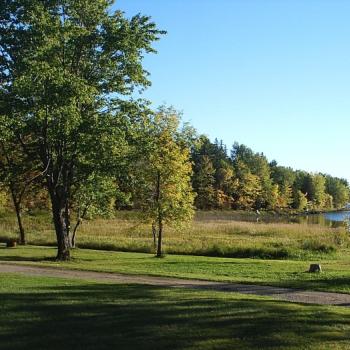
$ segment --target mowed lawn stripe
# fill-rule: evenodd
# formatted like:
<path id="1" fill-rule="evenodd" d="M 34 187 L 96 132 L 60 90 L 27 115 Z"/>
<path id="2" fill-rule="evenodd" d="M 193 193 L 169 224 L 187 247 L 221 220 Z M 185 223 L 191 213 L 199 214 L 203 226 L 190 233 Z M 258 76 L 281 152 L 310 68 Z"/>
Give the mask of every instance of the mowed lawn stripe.
<path id="1" fill-rule="evenodd" d="M 199 280 L 146 276 L 129 275 L 123 274 L 83 271 L 44 267 L 27 266 L 7 264 L 0 263 L 0 272 L 5 273 L 21 273 L 26 275 L 80 279 L 85 280 L 92 280 L 102 282 L 112 282 L 122 284 L 142 284 L 155 286 L 185 288 L 220 291 L 223 292 L 232 292 L 270 297 L 286 301 L 303 303 L 331 305 L 350 306 L 350 294 L 307 291 L 285 288 L 281 288 L 270 286 L 246 285 L 245 284 L 225 283 Z"/>

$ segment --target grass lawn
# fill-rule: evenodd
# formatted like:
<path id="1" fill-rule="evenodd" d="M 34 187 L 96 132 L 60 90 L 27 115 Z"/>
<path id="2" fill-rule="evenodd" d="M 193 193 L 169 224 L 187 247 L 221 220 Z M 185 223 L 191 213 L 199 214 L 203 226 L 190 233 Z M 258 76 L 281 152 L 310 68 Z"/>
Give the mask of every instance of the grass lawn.
<path id="1" fill-rule="evenodd" d="M 312 261 L 274 260 L 221 258 L 194 256 L 168 255 L 163 259 L 155 258 L 153 254 L 115 252 L 78 249 L 72 251 L 73 257 L 71 262 L 58 263 L 53 260 L 56 253 L 56 248 L 31 246 L 12 248 L 7 248 L 0 246 L 0 262 L 17 261 L 22 264 L 33 264 L 41 266 L 50 266 L 84 270 L 112 272 L 161 276 L 169 276 L 187 278 L 194 278 L 210 280 L 260 284 L 293 287 L 312 290 L 334 291 L 350 293 L 350 259 L 346 254 L 336 260 L 322 260 L 323 273 L 316 274 L 305 273 Z"/>
<path id="2" fill-rule="evenodd" d="M 299 350 L 306 349 L 350 349 L 350 308 L 291 304 L 265 298 L 218 292 L 200 291 L 133 285 L 116 285 L 43 277 L 29 277 L 13 274 L 0 274 L 0 346 L 2 350 L 39 349 L 119 349 L 204 349 L 261 349 Z"/>

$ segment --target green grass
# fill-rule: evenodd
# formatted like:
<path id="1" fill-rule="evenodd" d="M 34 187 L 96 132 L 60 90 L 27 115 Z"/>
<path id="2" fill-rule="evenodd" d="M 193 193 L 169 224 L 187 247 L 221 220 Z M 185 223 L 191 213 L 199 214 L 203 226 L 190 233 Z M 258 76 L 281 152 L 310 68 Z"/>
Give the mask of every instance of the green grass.
<path id="1" fill-rule="evenodd" d="M 161 276 L 168 276 L 186 278 L 194 278 L 208 280 L 257 284 L 291 287 L 304 289 L 330 291 L 350 293 L 350 259 L 346 254 L 337 260 L 324 260 L 322 263 L 323 273 L 311 274 L 306 272 L 310 264 L 317 261 L 304 261 L 253 259 L 237 259 L 191 256 L 169 255 L 162 259 L 156 258 L 152 254 L 99 251 L 80 249 L 73 250 L 72 262 L 58 263 L 53 260 L 56 252 L 55 248 L 30 246 L 13 248 L 5 248 L 3 245 L 0 249 L 0 262 L 16 261 L 22 264 L 32 264 L 42 266 L 49 266 L 85 270 Z"/>
<path id="2" fill-rule="evenodd" d="M 230 212 L 198 212 L 196 218 L 190 226 L 182 230 L 177 230 L 170 228 L 165 228 L 164 249 L 167 253 L 176 254 L 199 255 L 240 258 L 291 259 L 297 260 L 310 259 L 336 258 L 338 254 L 347 249 L 350 245 L 349 237 L 344 228 L 330 228 L 317 225 L 278 223 L 263 223 L 236 221 L 235 220 L 251 214 Z M 77 236 L 77 246 L 83 248 L 150 253 L 154 251 L 150 226 L 137 222 L 134 212 L 118 212 L 115 219 L 97 219 L 84 222 Z M 29 243 L 35 245 L 55 245 L 55 237 L 52 224 L 48 213 L 37 213 L 33 215 L 24 215 L 24 221 Z M 17 228 L 14 214 L 3 213 L 0 219 L 0 236 L 7 237 L 17 237 Z"/>
<path id="3" fill-rule="evenodd" d="M 64 279 L 37 277 L 28 277 L 12 274 L 0 274 L 0 342 L 2 350 L 39 349 L 59 350 L 64 349 L 117 349 L 121 350 L 146 349 L 199 349 L 203 350 L 216 349 L 257 349 L 292 350 L 313 349 L 321 350 L 332 349 L 337 350 L 350 348 L 350 309 L 342 307 L 331 307 L 291 304 L 260 297 L 246 296 L 230 293 L 173 289 L 146 286 L 105 284 Z"/>

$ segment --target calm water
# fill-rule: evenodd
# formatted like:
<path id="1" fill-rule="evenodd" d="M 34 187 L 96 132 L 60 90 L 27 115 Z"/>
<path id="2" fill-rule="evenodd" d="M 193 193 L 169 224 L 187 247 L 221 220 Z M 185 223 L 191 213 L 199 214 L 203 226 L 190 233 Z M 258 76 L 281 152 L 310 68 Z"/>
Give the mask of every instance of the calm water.
<path id="1" fill-rule="evenodd" d="M 328 227 L 339 227 L 344 226 L 345 222 L 350 219 L 350 210 L 345 211 L 330 212 L 319 214 L 314 214 L 293 216 L 289 217 L 284 215 L 275 215 L 267 213 L 263 213 L 259 214 L 252 211 L 251 212 L 245 211 L 220 211 L 202 212 L 200 211 L 196 212 L 196 219 L 200 221 L 203 220 L 225 220 L 253 222 L 268 223 L 294 223 L 322 225 Z"/>
<path id="2" fill-rule="evenodd" d="M 320 214 L 314 214 L 302 216 L 298 216 L 292 220 L 300 223 L 313 224 L 317 224 L 329 227 L 338 227 L 343 226 L 346 221 L 350 219 L 350 211 L 343 211 L 339 212 L 331 212 Z"/>

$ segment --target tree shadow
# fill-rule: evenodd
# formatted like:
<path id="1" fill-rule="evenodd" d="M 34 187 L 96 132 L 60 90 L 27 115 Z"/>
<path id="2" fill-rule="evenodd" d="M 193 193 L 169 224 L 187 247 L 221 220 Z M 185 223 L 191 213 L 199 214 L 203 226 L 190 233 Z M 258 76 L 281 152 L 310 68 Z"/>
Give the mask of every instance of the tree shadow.
<path id="1" fill-rule="evenodd" d="M 320 345 L 329 342 L 350 342 L 350 319 L 347 314 L 339 314 L 329 308 L 297 305 L 261 299 L 232 297 L 222 293 L 204 292 L 137 285 L 89 284 L 65 284 L 69 282 L 54 282 L 55 286 L 41 285 L 38 278 L 38 287 L 16 293 L 0 293 L 2 311 L 0 315 L 0 342 L 2 350 L 37 349 L 116 349 L 120 350 L 141 349 L 231 349 L 259 349 L 304 348 L 305 344 Z"/>
<path id="2" fill-rule="evenodd" d="M 56 259 L 56 250 L 52 248 L 52 255 L 51 253 L 48 257 L 47 251 L 43 252 L 35 252 L 35 255 L 31 256 L 23 256 L 23 250 L 15 248 L 8 248 L 4 246 L 0 246 L 0 262 L 2 261 L 6 262 L 7 261 L 15 261 L 36 262 L 40 262 L 55 261 Z"/>
<path id="3" fill-rule="evenodd" d="M 324 275 L 318 275 L 317 278 L 310 280 L 303 280 L 299 283 L 302 284 L 302 288 L 307 289 L 326 291 L 335 291 L 341 293 L 345 293 L 349 294 L 350 288 L 350 276 L 341 276 L 339 277 L 329 276 L 329 278 L 325 277 L 321 277 Z M 292 282 L 295 286 L 298 282 L 298 281 L 283 281 L 287 285 L 292 285 Z"/>
<path id="4" fill-rule="evenodd" d="M 11 261 L 11 262 L 15 261 L 20 262 L 52 262 L 56 261 L 56 258 L 54 257 L 42 257 L 32 256 L 28 257 L 20 256 L 8 255 L 6 256 L 0 256 L 0 261 L 6 262 L 7 261 Z"/>

